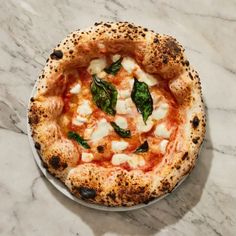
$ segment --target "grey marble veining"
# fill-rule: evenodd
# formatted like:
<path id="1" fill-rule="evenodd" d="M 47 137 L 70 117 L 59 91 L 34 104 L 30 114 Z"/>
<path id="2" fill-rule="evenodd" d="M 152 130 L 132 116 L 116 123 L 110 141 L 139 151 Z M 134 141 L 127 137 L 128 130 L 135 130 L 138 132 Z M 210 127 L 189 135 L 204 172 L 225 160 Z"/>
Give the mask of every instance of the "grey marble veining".
<path id="1" fill-rule="evenodd" d="M 236 2 L 232 0 L 198 1 L 151 0 L 147 1 L 104 0 L 82 1 L 62 0 L 58 1 L 11 0 L 1 1 L 0 8 L 0 169 L 0 235 L 8 236 L 55 235 L 94 236 L 110 235 L 236 235 L 236 143 L 235 139 L 236 129 L 236 43 Z M 184 45 L 188 57 L 199 73 L 201 78 L 204 98 L 207 106 L 208 122 L 206 139 L 196 167 L 188 179 L 172 194 L 154 205 L 140 210 L 124 213 L 101 212 L 86 208 L 75 203 L 68 199 L 51 186 L 47 180 L 42 176 L 33 159 L 26 133 L 26 110 L 29 97 L 34 84 L 52 48 L 71 31 L 80 28 L 85 28 L 100 20 L 118 21 L 125 20 L 140 24 L 161 33 L 174 35 Z"/>

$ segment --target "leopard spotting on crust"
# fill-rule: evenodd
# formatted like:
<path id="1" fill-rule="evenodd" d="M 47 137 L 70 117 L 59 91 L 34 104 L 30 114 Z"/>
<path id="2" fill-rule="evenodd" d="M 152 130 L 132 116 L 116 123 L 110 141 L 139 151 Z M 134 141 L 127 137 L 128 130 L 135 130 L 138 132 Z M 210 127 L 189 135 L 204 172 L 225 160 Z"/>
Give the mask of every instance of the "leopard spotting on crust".
<path id="1" fill-rule="evenodd" d="M 204 139 L 206 121 L 204 105 L 202 98 L 200 79 L 197 73 L 190 65 L 184 54 L 184 48 L 171 36 L 157 34 L 145 28 L 126 22 L 113 23 L 109 22 L 104 23 L 100 22 L 85 31 L 77 30 L 68 35 L 64 40 L 55 47 L 49 57 L 37 83 L 37 92 L 31 100 L 28 115 L 35 146 L 39 152 L 45 167 L 52 174 L 61 180 L 74 195 L 87 201 L 108 206 L 130 206 L 141 203 L 146 203 L 166 193 L 171 192 L 181 179 L 191 171 L 195 164 L 199 149 Z M 78 165 L 79 152 L 74 146 L 72 141 L 64 137 L 56 120 L 62 112 L 64 104 L 61 95 L 65 88 L 68 79 L 66 75 L 67 70 L 79 67 L 86 67 L 92 59 L 103 56 L 105 52 L 109 54 L 124 53 L 129 53 L 147 73 L 156 74 L 168 81 L 170 90 L 181 108 L 181 112 L 186 118 L 185 124 L 179 127 L 180 131 L 173 144 L 176 152 L 165 155 L 161 163 L 151 171 L 145 172 L 136 169 L 128 171 L 119 167 L 106 168 L 90 163 Z"/>

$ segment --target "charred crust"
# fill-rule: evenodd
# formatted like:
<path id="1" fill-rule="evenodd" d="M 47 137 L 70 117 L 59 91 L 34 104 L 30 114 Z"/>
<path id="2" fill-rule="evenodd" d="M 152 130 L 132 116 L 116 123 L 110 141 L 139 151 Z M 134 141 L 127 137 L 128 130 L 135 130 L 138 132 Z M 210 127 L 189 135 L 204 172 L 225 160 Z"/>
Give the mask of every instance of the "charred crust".
<path id="1" fill-rule="evenodd" d="M 167 64 L 169 60 L 167 55 L 163 55 L 163 63 L 166 64 Z"/>
<path id="2" fill-rule="evenodd" d="M 155 197 L 151 197 L 149 198 L 142 203 L 147 204 L 148 204 L 156 199 Z"/>
<path id="3" fill-rule="evenodd" d="M 54 50 L 54 51 L 51 55 L 50 53 L 50 58 L 53 60 L 58 60 L 63 58 L 63 52 L 60 50 Z"/>
<path id="4" fill-rule="evenodd" d="M 39 123 L 39 118 L 35 113 L 33 116 L 33 113 L 30 117 L 29 115 L 28 123 L 31 125 L 35 125 Z"/>
<path id="5" fill-rule="evenodd" d="M 165 45 L 165 49 L 168 51 L 170 56 L 174 58 L 180 54 L 181 53 L 181 49 L 178 44 L 177 44 L 175 39 L 171 38 L 167 38 L 166 41 Z"/>
<path id="6" fill-rule="evenodd" d="M 95 24 L 93 25 L 97 26 L 102 24 L 102 22 L 95 22 Z"/>
<path id="7" fill-rule="evenodd" d="M 114 202 L 116 198 L 116 194 L 113 192 L 111 192 L 107 194 L 107 197 L 111 198 Z"/>
<path id="8" fill-rule="evenodd" d="M 195 144 L 197 144 L 200 138 L 201 137 L 196 137 L 192 139 L 192 142 Z"/>
<path id="9" fill-rule="evenodd" d="M 81 186 L 77 188 L 77 190 L 80 195 L 83 199 L 92 199 L 96 197 L 96 191 L 95 189 Z"/>
<path id="10" fill-rule="evenodd" d="M 168 180 L 166 179 L 162 181 L 161 182 L 161 186 L 159 188 L 160 191 L 165 192 L 170 192 L 171 190 L 171 186 Z"/>
<path id="11" fill-rule="evenodd" d="M 36 142 L 35 141 L 35 145 L 34 145 L 37 150 L 40 150 L 41 148 L 41 147 L 40 143 Z"/>
<path id="12" fill-rule="evenodd" d="M 157 36 L 156 36 L 153 41 L 153 43 L 159 43 L 159 40 Z"/>
<path id="13" fill-rule="evenodd" d="M 104 148 L 105 150 L 104 146 L 100 145 L 98 146 L 97 147 L 97 151 L 100 153 L 104 153 Z"/>
<path id="14" fill-rule="evenodd" d="M 61 162 L 61 160 L 59 156 L 53 156 L 49 159 L 49 163 L 52 168 L 56 170 L 61 168 L 63 170 L 68 167 L 67 163 Z"/>
<path id="15" fill-rule="evenodd" d="M 60 157 L 56 156 L 52 156 L 49 161 L 49 164 L 53 167 L 51 168 L 58 169 L 62 166 L 61 165 Z"/>
<path id="16" fill-rule="evenodd" d="M 196 116 L 195 115 L 192 121 L 192 125 L 195 130 L 199 125 L 200 121 L 198 117 Z"/>
<path id="17" fill-rule="evenodd" d="M 188 152 L 185 152 L 183 156 L 182 155 L 182 160 L 188 159 L 189 157 L 188 156 Z"/>
<path id="18" fill-rule="evenodd" d="M 34 102 L 35 100 L 32 96 L 30 99 L 31 102 Z"/>

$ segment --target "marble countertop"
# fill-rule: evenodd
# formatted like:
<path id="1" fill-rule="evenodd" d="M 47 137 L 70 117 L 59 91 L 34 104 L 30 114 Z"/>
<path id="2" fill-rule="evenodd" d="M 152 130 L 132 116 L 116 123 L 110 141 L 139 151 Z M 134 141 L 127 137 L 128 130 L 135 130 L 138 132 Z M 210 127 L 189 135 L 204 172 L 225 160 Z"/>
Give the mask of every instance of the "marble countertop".
<path id="1" fill-rule="evenodd" d="M 63 0 L 57 1 L 15 0 L 1 1 L 0 8 L 0 151 L 0 234 L 5 236 L 60 235 L 76 236 L 127 235 L 236 235 L 236 77 L 236 2 L 232 0 L 198 1 L 152 0 L 146 1 L 106 0 L 81 1 Z M 34 161 L 26 133 L 26 110 L 29 97 L 34 84 L 52 48 L 70 32 L 78 28 L 84 28 L 90 26 L 96 21 L 129 21 L 145 26 L 158 32 L 173 35 L 184 45 L 188 58 L 200 75 L 202 83 L 204 98 L 207 106 L 208 122 L 206 139 L 196 167 L 188 179 L 171 195 L 155 204 L 143 209 L 124 213 L 101 212 L 81 206 L 68 199 L 55 189 L 41 174 Z"/>

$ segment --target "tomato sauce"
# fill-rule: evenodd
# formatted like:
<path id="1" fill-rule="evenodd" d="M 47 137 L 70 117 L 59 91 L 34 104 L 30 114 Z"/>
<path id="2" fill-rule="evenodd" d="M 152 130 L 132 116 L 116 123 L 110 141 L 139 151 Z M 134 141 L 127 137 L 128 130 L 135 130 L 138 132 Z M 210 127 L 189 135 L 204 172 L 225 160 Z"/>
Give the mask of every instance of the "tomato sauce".
<path id="1" fill-rule="evenodd" d="M 78 147 L 81 152 L 89 152 L 93 153 L 94 157 L 93 163 L 100 166 L 107 167 L 113 166 L 111 162 L 112 157 L 115 153 L 111 147 L 111 142 L 112 140 L 128 142 L 128 147 L 119 153 L 129 154 L 133 154 L 135 151 L 144 141 L 149 140 L 153 141 L 154 146 L 160 143 L 161 139 L 154 135 L 155 126 L 164 121 L 167 125 L 167 128 L 171 128 L 172 132 L 169 141 L 169 146 L 172 140 L 174 140 L 178 129 L 178 125 L 182 122 L 178 111 L 178 107 L 177 103 L 169 90 L 168 81 L 160 79 L 157 86 L 150 88 L 150 93 L 156 93 L 161 96 L 161 99 L 169 105 L 167 116 L 163 119 L 156 121 L 155 125 L 148 132 L 140 133 L 137 130 L 136 123 L 137 117 L 139 114 L 136 108 L 133 112 L 133 114 L 125 115 L 119 115 L 127 119 L 128 127 L 131 132 L 131 138 L 122 138 L 112 129 L 109 134 L 101 140 L 94 143 L 88 138 L 87 142 L 91 147 L 91 149 L 84 150 L 78 143 L 74 142 Z M 80 68 L 75 72 L 67 73 L 67 81 L 62 98 L 64 102 L 64 106 L 62 116 L 64 117 L 58 122 L 67 137 L 67 131 L 75 131 L 83 137 L 90 127 L 94 132 L 94 127 L 96 127 L 99 120 L 104 119 L 109 123 L 115 120 L 118 115 L 113 116 L 107 114 L 97 107 L 93 100 L 90 88 L 92 81 L 92 76 L 87 72 L 87 68 Z M 146 172 L 150 171 L 160 163 L 163 157 L 163 154 L 150 150 L 145 153 L 135 154 L 142 156 L 145 161 L 145 165 L 136 167 Z M 126 78 L 132 76 L 122 67 L 115 76 L 109 74 L 104 80 L 112 83 L 118 90 L 127 89 L 131 86 L 127 83 Z M 92 109 L 92 113 L 84 124 L 78 125 L 73 124 L 72 120 L 77 116 L 77 107 L 84 99 L 88 100 Z M 70 93 L 70 89 L 78 83 L 80 83 L 81 89 L 78 94 L 74 94 Z M 132 169 L 127 162 L 118 166 L 128 171 Z M 103 146 L 104 152 L 100 154 L 97 149 L 98 145 Z M 84 163 L 81 159 L 79 163 Z M 111 63 L 111 59 L 109 58 L 109 63 Z"/>

